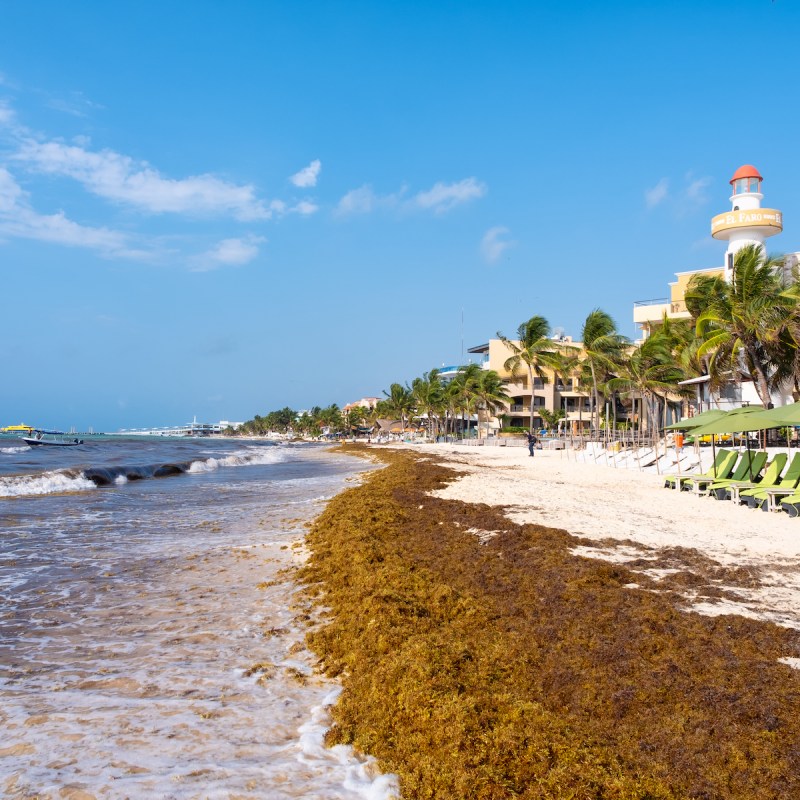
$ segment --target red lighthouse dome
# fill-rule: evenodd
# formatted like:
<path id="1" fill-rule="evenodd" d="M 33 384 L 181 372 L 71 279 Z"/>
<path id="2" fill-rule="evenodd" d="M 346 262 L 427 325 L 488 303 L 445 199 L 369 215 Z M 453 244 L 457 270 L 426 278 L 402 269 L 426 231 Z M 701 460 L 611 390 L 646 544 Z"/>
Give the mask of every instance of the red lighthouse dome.
<path id="1" fill-rule="evenodd" d="M 743 165 L 738 168 L 729 182 L 733 187 L 733 194 L 752 193 L 760 193 L 762 177 L 754 166 L 750 165 Z"/>

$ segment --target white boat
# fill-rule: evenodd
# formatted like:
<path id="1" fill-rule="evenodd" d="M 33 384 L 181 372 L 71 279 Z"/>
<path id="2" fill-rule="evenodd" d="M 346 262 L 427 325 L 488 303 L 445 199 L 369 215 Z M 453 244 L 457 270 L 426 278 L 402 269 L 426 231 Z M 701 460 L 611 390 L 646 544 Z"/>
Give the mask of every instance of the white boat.
<path id="1" fill-rule="evenodd" d="M 28 434 L 18 437 L 24 442 L 31 447 L 36 446 L 46 446 L 69 447 L 81 445 L 84 443 L 82 439 L 75 438 L 61 431 L 54 431 L 42 429 L 38 429 L 31 426 L 20 424 L 7 427 L 0 429 L 0 432 L 7 433 Z"/>
<path id="2" fill-rule="evenodd" d="M 74 438 L 70 439 L 67 434 L 57 431 L 47 431 L 37 430 L 33 436 L 23 437 L 20 439 L 30 446 L 43 446 L 72 447 L 84 444 L 83 439 Z"/>

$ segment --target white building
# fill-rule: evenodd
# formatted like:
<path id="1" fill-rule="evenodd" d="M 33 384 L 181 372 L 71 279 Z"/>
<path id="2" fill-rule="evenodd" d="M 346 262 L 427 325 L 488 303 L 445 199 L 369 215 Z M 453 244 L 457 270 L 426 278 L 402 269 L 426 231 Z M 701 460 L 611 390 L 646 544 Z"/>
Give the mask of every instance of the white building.
<path id="1" fill-rule="evenodd" d="M 712 238 L 728 242 L 721 266 L 676 272 L 677 280 L 669 284 L 670 294 L 668 298 L 635 302 L 633 312 L 634 322 L 641 328 L 642 338 L 647 338 L 651 331 L 660 324 L 665 316 L 670 319 L 689 318 L 690 314 L 685 304 L 685 293 L 691 279 L 698 274 L 723 276 L 730 281 L 736 252 L 748 245 L 767 246 L 765 240 L 783 231 L 782 211 L 762 206 L 762 177 L 754 165 L 743 165 L 737 169 L 730 180 L 732 191 L 730 198 L 731 210 L 714 216 L 711 221 Z M 713 405 L 724 408 L 733 407 L 748 403 L 761 403 L 751 382 L 732 384 L 724 388 L 719 397 L 710 398 L 705 390 L 706 376 L 685 382 L 697 388 L 697 406 L 702 409 Z M 791 252 L 785 255 L 784 270 L 788 277 L 800 261 L 800 252 Z M 784 404 L 788 398 L 775 396 L 775 404 Z"/>

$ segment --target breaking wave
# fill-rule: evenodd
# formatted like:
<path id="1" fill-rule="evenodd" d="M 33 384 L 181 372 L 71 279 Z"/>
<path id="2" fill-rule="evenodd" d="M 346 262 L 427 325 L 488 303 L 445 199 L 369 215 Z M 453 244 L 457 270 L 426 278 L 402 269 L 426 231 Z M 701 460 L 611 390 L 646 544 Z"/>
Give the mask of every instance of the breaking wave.
<path id="1" fill-rule="evenodd" d="M 28 446 L 24 445 L 22 446 L 6 447 L 0 448 L 0 453 L 18 453 L 32 449 Z"/>
<path id="2" fill-rule="evenodd" d="M 39 495 L 78 491 L 95 488 L 95 484 L 74 470 L 65 470 L 48 472 L 32 475 L 13 475 L 0 478 L 0 497 L 10 497 L 30 495 Z"/>
<path id="3" fill-rule="evenodd" d="M 0 476 L 0 497 L 13 497 L 83 491 L 106 486 L 123 485 L 129 482 L 187 474 L 208 472 L 225 467 L 236 467 L 275 463 L 284 460 L 285 454 L 282 448 L 254 448 L 219 458 L 214 457 L 145 465 L 94 467 L 66 469 L 34 474 Z"/>

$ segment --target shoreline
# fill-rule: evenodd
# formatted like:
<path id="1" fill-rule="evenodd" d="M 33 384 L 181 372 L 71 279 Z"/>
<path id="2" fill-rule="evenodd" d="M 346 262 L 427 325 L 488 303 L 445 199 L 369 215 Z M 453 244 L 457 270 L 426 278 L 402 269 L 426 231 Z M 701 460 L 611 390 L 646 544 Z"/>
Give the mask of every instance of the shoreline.
<path id="1" fill-rule="evenodd" d="M 140 798 L 251 797 L 388 797 L 392 776 L 378 776 L 370 760 L 323 746 L 328 710 L 341 686 L 316 672 L 314 655 L 305 645 L 305 634 L 318 619 L 294 578 L 305 557 L 303 545 L 307 527 L 335 494 L 351 485 L 366 467 L 361 461 L 313 448 L 287 458 L 275 448 L 264 465 L 216 470 L 153 483 L 154 491 L 142 491 L 142 484 L 102 490 L 5 499 L 2 504 L 4 527 L 2 587 L 8 610 L 3 616 L 0 661 L 0 722 L 6 735 L 0 749 L 2 797 Z M 239 446 L 216 453 L 222 459 Z"/>
<path id="2" fill-rule="evenodd" d="M 629 537 L 630 530 L 610 530 L 591 491 L 656 502 L 657 492 L 717 508 L 724 503 L 660 489 L 659 478 L 596 468 L 557 470 L 558 454 L 523 461 L 525 451 L 499 457 L 440 445 L 345 447 L 344 451 L 380 459 L 388 467 L 371 472 L 361 484 L 334 497 L 306 537 L 312 555 L 301 573 L 308 592 L 325 611 L 324 625 L 307 636 L 326 674 L 339 678 L 344 686 L 326 743 L 350 745 L 377 758 L 381 770 L 399 775 L 404 796 L 456 798 L 599 796 L 674 798 L 700 795 L 750 799 L 800 795 L 800 756 L 791 748 L 800 736 L 800 674 L 786 664 L 800 658 L 800 642 L 790 603 L 782 626 L 732 613 L 716 616 L 686 612 L 690 598 L 723 608 L 745 590 L 757 590 L 764 576 L 751 546 L 731 548 L 729 564 L 682 544 L 647 545 Z M 585 496 L 577 510 L 561 502 L 524 509 L 527 491 L 537 488 Z M 620 546 L 637 552 L 625 565 L 585 556 L 583 548 L 618 550 Z M 581 537 L 554 526 L 569 513 L 585 520 Z M 546 519 L 551 528 L 522 519 L 526 513 Z M 611 515 L 624 520 L 623 504 L 611 508 Z M 502 513 L 512 496 L 518 503 Z"/>

